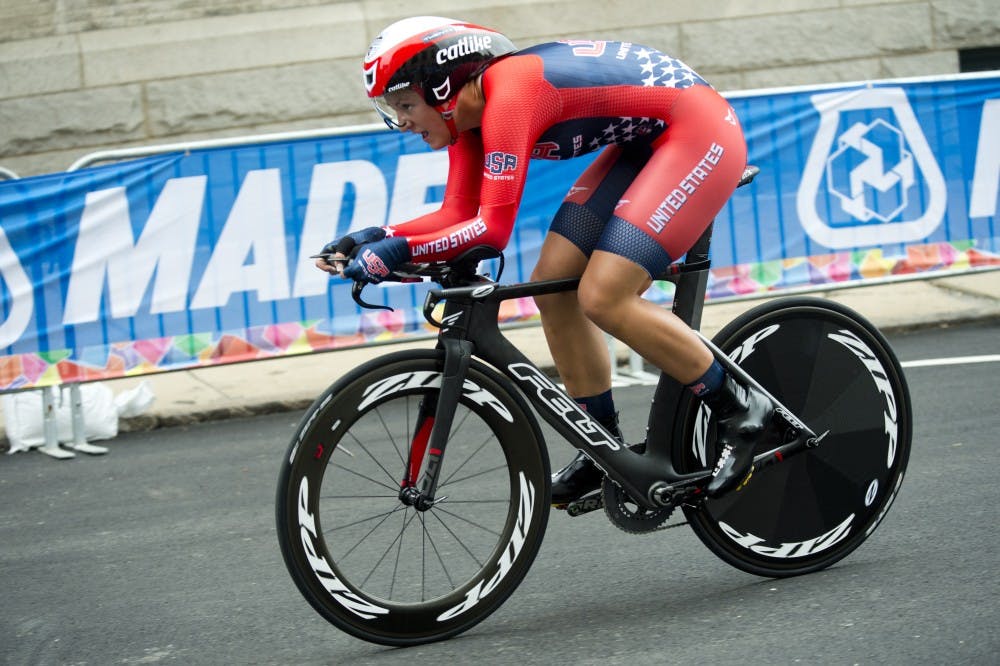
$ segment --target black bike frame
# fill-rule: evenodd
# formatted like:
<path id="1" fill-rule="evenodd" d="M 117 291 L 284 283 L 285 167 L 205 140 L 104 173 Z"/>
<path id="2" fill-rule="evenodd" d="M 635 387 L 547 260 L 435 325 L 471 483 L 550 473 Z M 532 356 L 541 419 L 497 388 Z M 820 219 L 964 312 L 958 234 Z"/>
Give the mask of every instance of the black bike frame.
<path id="1" fill-rule="evenodd" d="M 470 360 L 473 355 L 495 367 L 516 384 L 546 422 L 575 447 L 582 450 L 633 498 L 653 508 L 664 505 L 663 490 L 706 480 L 708 472 L 681 474 L 674 469 L 671 453 L 671 426 L 684 394 L 676 381 L 662 372 L 650 416 L 650 435 L 645 452 L 639 454 L 629 449 L 579 407 L 577 403 L 501 334 L 498 323 L 500 303 L 505 300 L 575 290 L 580 278 L 573 278 L 503 286 L 482 278 L 482 282 L 471 286 L 432 290 L 428 293 L 424 308 L 425 318 L 441 327 L 437 346 L 445 352 L 441 392 L 435 407 L 435 421 L 428 446 L 429 458 L 417 486 L 426 506 L 433 502 L 441 456 L 444 452 L 451 421 Z M 708 254 L 711 232 L 710 226 L 688 254 L 686 263 L 673 265 L 664 277 L 677 285 L 673 308 L 675 313 L 693 327 L 699 326 L 707 277 Z M 432 318 L 431 311 L 440 301 L 445 301 L 444 313 L 439 323 Z"/>
<path id="2" fill-rule="evenodd" d="M 424 306 L 424 317 L 440 329 L 437 347 L 444 350 L 442 385 L 436 404 L 424 406 L 434 412 L 434 423 L 421 473 L 416 485 L 403 488 L 408 502 L 423 509 L 433 504 L 439 470 L 454 413 L 472 356 L 482 359 L 499 370 L 518 387 L 544 419 L 573 446 L 585 452 L 611 479 L 620 485 L 633 499 L 652 509 L 696 498 L 711 472 L 679 473 L 673 463 L 673 441 L 680 418 L 694 397 L 669 375 L 661 373 L 650 410 L 645 451 L 639 454 L 617 440 L 500 333 L 498 321 L 500 303 L 504 300 L 570 291 L 579 287 L 579 277 L 504 286 L 477 275 L 468 278 L 469 285 L 428 291 Z M 674 263 L 658 278 L 676 284 L 672 311 L 696 332 L 700 325 L 707 284 L 712 223 L 687 253 L 684 263 Z M 788 441 L 755 458 L 755 469 L 768 466 L 818 443 L 820 439 L 711 342 L 702 338 L 721 363 L 744 383 L 754 385 L 770 397 L 786 426 Z M 443 300 L 446 308 L 440 321 L 433 319 L 432 310 Z M 741 184 L 751 181 L 758 171 L 751 166 Z"/>

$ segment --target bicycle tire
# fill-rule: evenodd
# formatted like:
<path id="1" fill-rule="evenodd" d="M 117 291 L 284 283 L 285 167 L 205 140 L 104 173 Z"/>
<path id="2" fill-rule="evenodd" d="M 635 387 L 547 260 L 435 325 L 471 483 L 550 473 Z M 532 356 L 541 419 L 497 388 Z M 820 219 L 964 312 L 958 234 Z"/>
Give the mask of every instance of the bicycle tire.
<path id="1" fill-rule="evenodd" d="M 716 344 L 818 434 L 829 431 L 819 446 L 754 473 L 750 483 L 740 491 L 683 509 L 694 532 L 713 553 L 737 568 L 760 576 L 785 577 L 818 571 L 844 558 L 868 538 L 885 516 L 900 488 L 908 461 L 912 432 L 910 396 L 901 367 L 885 338 L 866 318 L 843 305 L 817 298 L 791 297 L 760 305 L 735 319 L 713 338 Z M 709 426 L 709 409 L 692 400 L 686 411 L 677 457 L 682 471 L 705 469 L 715 460 L 714 427 Z M 755 453 L 763 453 L 768 447 L 759 445 Z"/>
<path id="2" fill-rule="evenodd" d="M 398 498 L 421 400 L 439 394 L 443 353 L 413 350 L 387 355 L 359 367 L 326 390 L 305 413 L 282 465 L 276 500 L 277 533 L 286 566 L 303 596 L 326 620 L 357 638 L 385 645 L 408 646 L 447 638 L 467 630 L 490 615 L 519 586 L 538 551 L 547 523 L 551 489 L 548 457 L 538 425 L 521 397 L 505 378 L 476 360 L 470 365 L 443 459 L 435 506 L 421 513 Z"/>

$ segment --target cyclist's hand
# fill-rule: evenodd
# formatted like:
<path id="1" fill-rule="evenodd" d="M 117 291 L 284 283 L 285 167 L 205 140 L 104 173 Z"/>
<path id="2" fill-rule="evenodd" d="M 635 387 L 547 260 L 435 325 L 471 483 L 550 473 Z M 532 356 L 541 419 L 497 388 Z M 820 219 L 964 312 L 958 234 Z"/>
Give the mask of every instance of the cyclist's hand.
<path id="1" fill-rule="evenodd" d="M 381 227 L 368 227 L 348 234 L 329 243 L 315 256 L 316 260 L 315 265 L 320 269 L 334 275 L 341 275 L 348 262 L 355 257 L 362 245 L 383 240 L 386 236 L 386 230 Z"/>
<path id="2" fill-rule="evenodd" d="M 342 272 L 343 276 L 360 282 L 378 283 L 383 280 L 401 264 L 410 260 L 411 256 L 408 242 L 404 237 L 396 236 L 365 244 Z"/>

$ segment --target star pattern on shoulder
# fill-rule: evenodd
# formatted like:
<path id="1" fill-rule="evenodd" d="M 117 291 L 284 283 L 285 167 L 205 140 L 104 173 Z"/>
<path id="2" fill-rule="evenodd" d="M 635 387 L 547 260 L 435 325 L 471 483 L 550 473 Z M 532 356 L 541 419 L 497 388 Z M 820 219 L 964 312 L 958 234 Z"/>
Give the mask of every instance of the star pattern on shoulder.
<path id="1" fill-rule="evenodd" d="M 706 82 L 684 63 L 678 59 L 662 53 L 644 48 L 641 48 L 633 52 L 639 64 L 641 73 L 644 77 L 642 83 L 644 87 L 661 86 L 667 86 L 677 88 L 683 88 L 698 84 L 706 84 Z"/>

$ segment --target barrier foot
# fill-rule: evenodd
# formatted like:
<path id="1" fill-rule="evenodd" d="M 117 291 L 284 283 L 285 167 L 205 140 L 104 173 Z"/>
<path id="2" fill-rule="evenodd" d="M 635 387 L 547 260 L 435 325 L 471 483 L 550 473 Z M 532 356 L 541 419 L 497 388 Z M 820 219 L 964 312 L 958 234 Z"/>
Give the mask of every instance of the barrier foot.
<path id="1" fill-rule="evenodd" d="M 73 442 L 75 443 L 67 443 L 65 447 L 72 450 L 91 455 L 102 455 L 108 453 L 109 449 L 106 447 L 90 444 L 85 442 L 80 444 Z"/>
<path id="2" fill-rule="evenodd" d="M 91 455 L 102 455 L 108 453 L 108 448 L 87 443 L 85 435 L 85 422 L 82 404 L 82 392 L 79 384 L 74 383 L 69 386 L 71 402 L 71 413 L 73 441 L 64 445 L 69 449 Z"/>
<path id="3" fill-rule="evenodd" d="M 42 395 L 44 444 L 38 449 L 41 453 L 57 459 L 68 459 L 76 457 L 74 453 L 60 448 L 58 440 L 58 428 L 54 397 L 55 387 L 46 387 L 41 389 Z"/>

